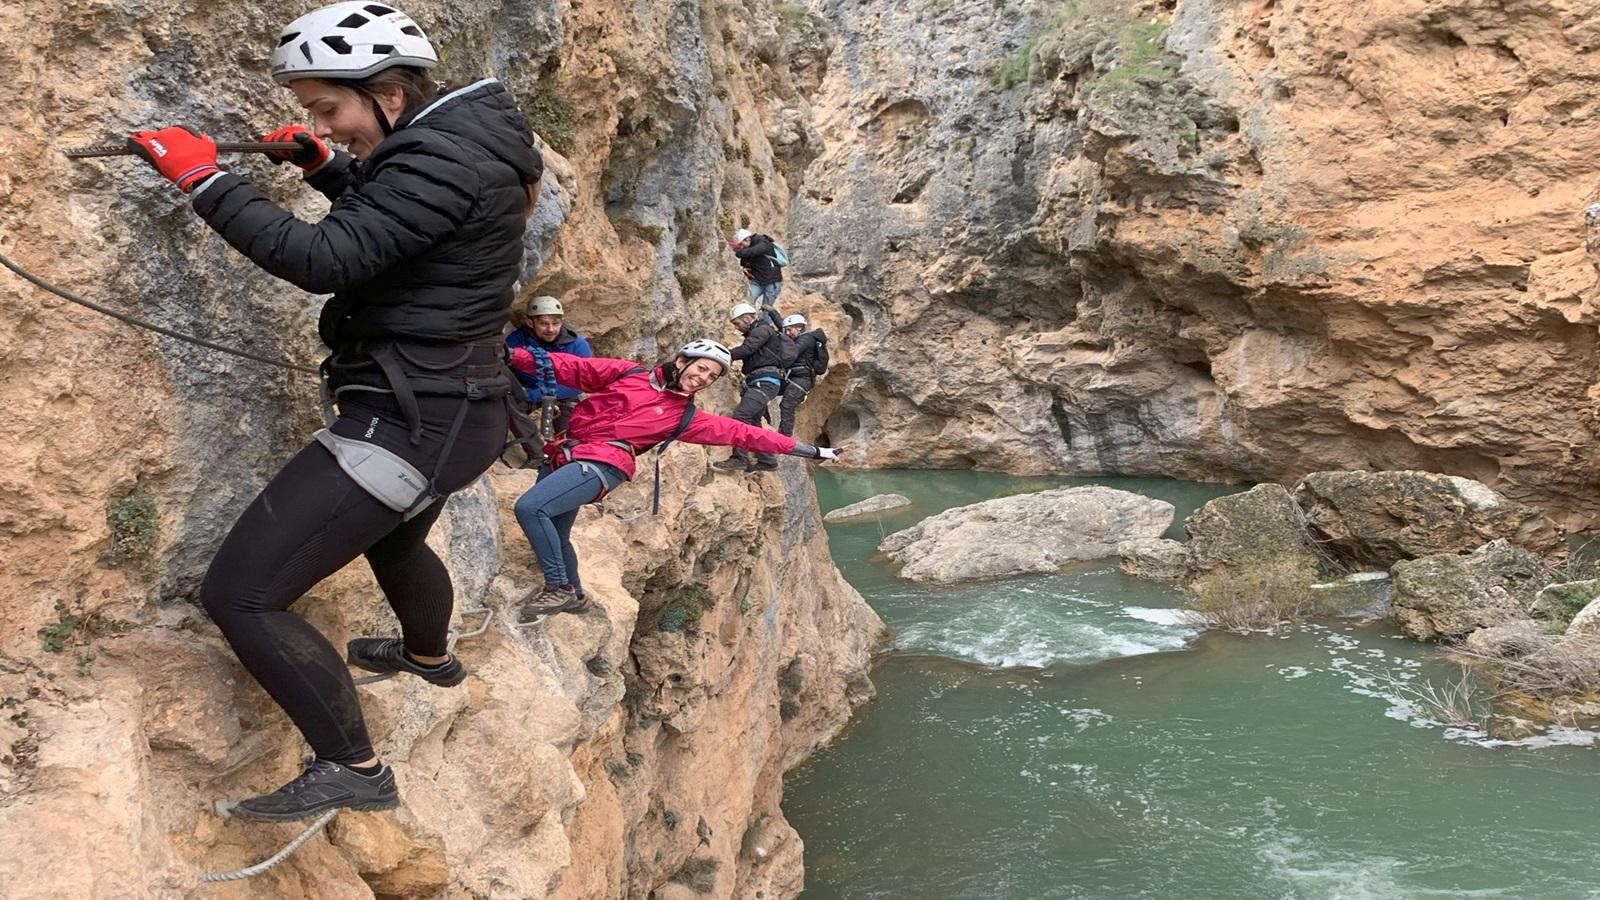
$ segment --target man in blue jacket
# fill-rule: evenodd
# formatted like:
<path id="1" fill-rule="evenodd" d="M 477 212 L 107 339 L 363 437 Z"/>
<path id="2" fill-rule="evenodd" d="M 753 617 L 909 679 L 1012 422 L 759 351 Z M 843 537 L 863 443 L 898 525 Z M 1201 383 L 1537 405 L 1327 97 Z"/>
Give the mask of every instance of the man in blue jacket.
<path id="1" fill-rule="evenodd" d="M 593 353 L 586 339 L 565 322 L 563 306 L 557 298 L 550 296 L 523 297 L 513 302 L 511 319 L 515 329 L 506 336 L 506 344 L 513 349 L 521 348 L 531 351 L 535 348 L 582 357 L 592 357 Z M 517 371 L 516 376 L 526 391 L 529 403 L 541 409 L 539 420 L 546 440 L 566 432 L 572 411 L 582 398 L 582 392 L 555 383 L 552 376 L 545 385 L 539 376 Z"/>

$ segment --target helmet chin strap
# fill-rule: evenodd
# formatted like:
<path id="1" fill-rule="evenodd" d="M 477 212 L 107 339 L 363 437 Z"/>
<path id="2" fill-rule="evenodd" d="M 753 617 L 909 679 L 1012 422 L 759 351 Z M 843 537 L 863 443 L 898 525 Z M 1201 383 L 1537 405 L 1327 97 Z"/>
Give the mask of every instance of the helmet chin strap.
<path id="1" fill-rule="evenodd" d="M 392 135 L 393 128 L 388 117 L 377 100 L 369 94 L 369 99 L 377 122 L 385 137 Z"/>

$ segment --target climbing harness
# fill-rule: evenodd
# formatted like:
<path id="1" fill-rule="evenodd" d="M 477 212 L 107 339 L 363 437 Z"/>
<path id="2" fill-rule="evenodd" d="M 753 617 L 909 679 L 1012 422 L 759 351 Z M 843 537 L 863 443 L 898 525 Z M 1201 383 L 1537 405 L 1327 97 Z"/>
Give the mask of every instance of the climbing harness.
<path id="1" fill-rule="evenodd" d="M 296 364 L 288 361 L 260 355 L 176 331 L 112 309 L 89 300 L 38 277 L 5 255 L 0 253 L 0 264 L 35 286 L 64 299 L 133 326 L 205 348 L 281 368 L 315 374 L 318 370 L 314 367 Z"/>
<path id="2" fill-rule="evenodd" d="M 344 809 L 335 808 L 326 811 L 276 853 L 256 864 L 232 871 L 200 874 L 198 881 L 202 883 L 217 883 L 249 879 L 267 871 L 290 856 L 337 816 Z M 461 610 L 462 617 L 480 614 L 484 617 L 480 625 L 471 631 L 459 632 L 452 631 L 447 643 L 447 654 L 452 652 L 459 641 L 482 635 L 487 631 L 494 617 L 494 611 L 490 606 Z M 388 672 L 354 679 L 355 685 L 366 685 L 386 680 L 400 673 Z M 218 801 L 214 808 L 219 815 L 225 818 L 231 817 L 233 801 Z"/>
<path id="3" fill-rule="evenodd" d="M 349 393 L 381 393 L 393 395 L 408 426 L 412 445 L 421 444 L 423 428 L 417 395 L 461 397 L 461 403 L 440 449 L 432 478 L 425 476 L 402 458 L 385 449 L 357 440 L 340 437 L 325 429 L 315 435 L 334 455 L 342 469 L 376 499 L 409 519 L 445 495 L 434 486 L 448 462 L 473 401 L 501 397 L 505 400 L 509 424 L 516 439 L 501 450 L 520 444 L 533 456 L 534 427 L 520 404 L 521 391 L 507 365 L 505 344 L 497 340 L 485 340 L 448 348 L 397 341 L 350 342 L 324 360 L 320 368 L 325 421 L 331 427 L 334 421 L 333 407 L 341 395 Z M 456 353 L 440 360 L 428 357 L 452 348 Z"/>
<path id="4" fill-rule="evenodd" d="M 76 159 L 130 155 L 139 155 L 138 151 L 131 148 L 126 142 L 82 146 L 62 149 L 63 154 L 70 158 Z M 215 145 L 218 153 L 242 152 L 263 153 L 282 153 L 293 149 L 297 146 L 283 142 L 236 142 L 216 141 Z"/>

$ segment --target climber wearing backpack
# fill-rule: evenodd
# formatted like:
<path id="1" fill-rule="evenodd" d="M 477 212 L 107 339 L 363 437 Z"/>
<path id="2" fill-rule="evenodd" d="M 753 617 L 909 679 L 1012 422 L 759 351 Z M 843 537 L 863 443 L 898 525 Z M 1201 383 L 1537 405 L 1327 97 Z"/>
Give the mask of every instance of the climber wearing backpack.
<path id="1" fill-rule="evenodd" d="M 757 428 L 771 401 L 782 394 L 782 379 L 796 358 L 796 346 L 767 316 L 748 304 L 740 304 L 731 309 L 730 320 L 733 326 L 745 336 L 743 342 L 730 350 L 731 359 L 742 361 L 743 389 L 740 401 L 729 417 Z M 771 453 L 759 452 L 753 457 L 742 449 L 736 449 L 729 458 L 714 464 L 713 468 L 725 471 L 768 471 L 777 469 L 776 457 Z"/>
<path id="2" fill-rule="evenodd" d="M 333 294 L 322 309 L 318 333 L 333 352 L 323 364 L 331 424 L 288 461 L 241 515 L 217 550 L 200 588 L 200 600 L 248 671 L 289 716 L 316 754 L 301 774 L 275 792 L 237 803 L 234 816 L 284 822 L 336 808 L 390 810 L 399 804 L 395 776 L 375 753 L 347 663 L 317 629 L 288 608 L 311 587 L 363 555 L 400 624 L 403 639 L 363 638 L 349 643 L 349 662 L 373 672 L 410 672 L 437 686 L 456 686 L 467 674 L 447 648 L 453 596 L 449 571 L 424 541 L 450 493 L 473 483 L 501 453 L 518 390 L 500 337 L 521 268 L 524 230 L 544 170 L 529 127 L 506 88 L 492 78 L 443 92 L 429 75 L 439 56 L 422 31 L 403 12 L 369 1 L 339 3 L 301 16 L 285 28 L 273 53 L 272 77 L 292 91 L 311 117 L 313 128 L 289 125 L 266 136 L 333 205 L 320 222 L 301 221 L 240 175 L 219 169 L 213 140 L 177 126 L 131 135 L 130 146 L 191 198 L 192 207 L 223 239 L 263 269 L 307 291 Z"/>
<path id="3" fill-rule="evenodd" d="M 586 339 L 575 331 L 564 319 L 564 309 L 560 300 L 551 296 L 524 296 L 513 302 L 511 312 L 512 331 L 504 338 L 508 347 L 530 349 L 536 346 L 549 352 L 557 352 L 582 357 L 591 357 L 593 353 Z M 572 411 L 582 396 L 582 392 L 556 384 L 551 379 L 518 371 L 516 375 L 526 392 L 528 402 L 540 410 L 539 420 L 542 439 L 546 441 L 566 432 Z"/>
<path id="4" fill-rule="evenodd" d="M 796 411 L 821 375 L 825 373 L 829 361 L 826 335 L 821 329 L 807 330 L 808 323 L 804 315 L 794 314 L 783 320 L 783 333 L 796 345 L 796 356 L 789 368 L 780 406 L 779 432 L 788 436 L 794 433 Z"/>
<path id="5" fill-rule="evenodd" d="M 747 229 L 739 229 L 728 243 L 739 260 L 746 278 L 751 302 L 766 307 L 774 307 L 783 283 L 782 268 L 790 264 L 786 251 L 769 236 L 753 233 Z"/>
<path id="6" fill-rule="evenodd" d="M 825 460 L 838 459 L 834 449 L 816 447 L 733 419 L 696 410 L 692 397 L 726 373 L 732 364 L 727 347 L 702 338 L 685 345 L 672 360 L 648 369 L 626 360 L 581 357 L 521 349 L 513 351 L 510 364 L 520 372 L 551 366 L 559 383 L 588 393 L 574 411 L 568 436 L 545 446 L 546 462 L 535 485 L 515 502 L 515 514 L 537 557 L 544 577 L 544 588 L 530 593 L 519 608 L 524 625 L 554 613 L 587 611 L 590 604 L 581 587 L 577 556 L 569 538 L 579 507 L 597 501 L 635 474 L 638 454 L 658 450 L 655 491 L 659 502 L 659 453 L 675 440 L 712 446 L 732 445 L 751 450 Z"/>

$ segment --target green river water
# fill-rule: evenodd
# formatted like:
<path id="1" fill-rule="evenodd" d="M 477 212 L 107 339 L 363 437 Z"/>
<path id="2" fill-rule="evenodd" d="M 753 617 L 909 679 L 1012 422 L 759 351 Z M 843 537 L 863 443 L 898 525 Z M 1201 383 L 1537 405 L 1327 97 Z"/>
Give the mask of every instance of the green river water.
<path id="1" fill-rule="evenodd" d="M 879 693 L 839 740 L 787 779 L 784 809 L 806 842 L 806 900 L 837 898 L 1183 898 L 1600 897 L 1600 764 L 1594 732 L 1560 728 L 1513 742 L 1435 723 L 1413 698 L 1416 687 L 1458 680 L 1460 671 L 1381 622 L 1329 621 L 1279 635 L 1197 634 L 1174 619 L 1175 591 L 1122 576 L 1111 559 L 1061 573 L 941 590 L 903 581 L 874 553 L 881 536 L 937 511 L 1041 484 L 1100 483 L 1166 499 L 1183 515 L 1230 488 L 1150 479 L 1026 479 L 973 472 L 823 472 L 817 481 L 823 511 L 891 490 L 911 497 L 918 505 L 862 524 L 830 527 L 831 548 L 840 568 L 895 631 L 894 649 L 873 672 Z"/>

